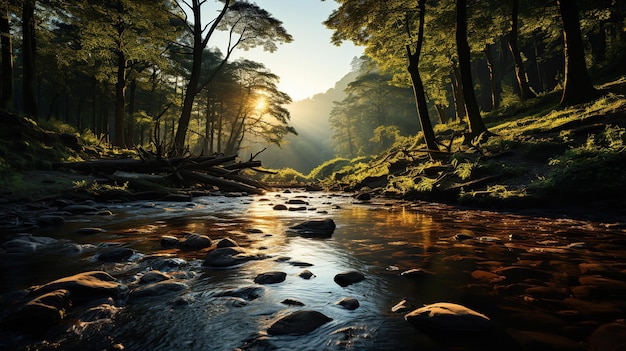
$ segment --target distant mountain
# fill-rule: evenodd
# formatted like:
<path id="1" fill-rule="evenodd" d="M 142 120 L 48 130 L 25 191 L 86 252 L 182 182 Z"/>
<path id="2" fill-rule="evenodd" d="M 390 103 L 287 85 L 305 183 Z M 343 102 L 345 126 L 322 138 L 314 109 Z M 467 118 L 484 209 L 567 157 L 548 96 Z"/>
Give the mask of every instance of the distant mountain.
<path id="1" fill-rule="evenodd" d="M 291 116 L 291 124 L 299 134 L 296 136 L 289 135 L 282 148 L 272 146 L 258 157 L 266 168 L 282 168 L 289 167 L 297 170 L 305 174 L 318 165 L 335 156 L 331 143 L 332 132 L 328 121 L 334 101 L 341 101 L 345 96 L 344 90 L 356 77 L 358 73 L 350 72 L 337 82 L 333 88 L 306 99 L 294 102 L 288 106 Z"/>

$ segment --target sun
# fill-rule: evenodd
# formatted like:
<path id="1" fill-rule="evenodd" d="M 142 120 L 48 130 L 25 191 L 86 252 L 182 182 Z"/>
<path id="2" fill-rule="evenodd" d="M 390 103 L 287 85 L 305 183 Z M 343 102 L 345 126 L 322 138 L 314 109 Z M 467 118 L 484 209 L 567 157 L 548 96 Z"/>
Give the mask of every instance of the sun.
<path id="1" fill-rule="evenodd" d="M 257 98 L 254 109 L 258 112 L 264 112 L 266 109 L 268 104 L 265 96 L 261 96 Z"/>

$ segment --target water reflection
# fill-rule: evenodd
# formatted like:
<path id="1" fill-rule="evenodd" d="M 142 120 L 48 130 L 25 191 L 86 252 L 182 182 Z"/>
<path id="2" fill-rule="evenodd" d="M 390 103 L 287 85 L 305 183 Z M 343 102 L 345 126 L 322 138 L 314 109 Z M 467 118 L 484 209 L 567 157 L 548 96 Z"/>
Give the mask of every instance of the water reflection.
<path id="1" fill-rule="evenodd" d="M 546 307 L 520 298 L 527 286 L 569 289 L 581 274 L 579 264 L 600 262 L 614 270 L 613 279 L 623 279 L 624 229 L 600 223 L 534 218 L 483 211 L 463 211 L 445 206 L 425 203 L 381 202 L 357 204 L 349 196 L 299 193 L 270 193 L 263 196 L 236 198 L 209 197 L 196 199 L 193 203 L 141 203 L 110 206 L 115 215 L 109 218 L 77 217 L 60 230 L 49 230 L 42 233 L 80 243 L 119 244 L 131 247 L 144 255 L 165 254 L 186 259 L 191 263 L 185 268 L 198 274 L 181 300 L 156 299 L 140 304 L 130 304 L 117 313 L 114 328 L 106 334 L 130 350 L 248 350 L 265 349 L 294 350 L 294 345 L 303 350 L 442 350 L 441 344 L 414 329 L 390 308 L 405 298 L 416 306 L 442 301 L 464 303 L 491 315 L 507 328 L 520 328 L 510 321 L 509 310 L 541 309 Z M 268 259 L 250 262 L 232 269 L 212 269 L 200 266 L 209 249 L 190 251 L 161 248 L 160 236 L 171 235 L 182 238 L 188 231 L 206 235 L 215 240 L 229 236 L 243 247 L 267 254 Z M 94 252 L 87 252 L 69 261 L 67 257 L 47 256 L 22 267 L 15 273 L 32 279 L 14 279 L 22 287 L 90 269 L 105 269 L 120 276 L 136 274 L 136 262 L 121 264 L 103 264 L 94 260 Z M 266 329 L 278 318 L 300 307 L 288 306 L 281 302 L 286 299 L 297 299 L 305 304 L 303 308 L 319 311 L 334 319 L 306 336 L 266 337 Z M 538 268 L 555 273 L 550 281 L 526 280 L 509 284 L 497 290 L 493 284 L 474 280 L 472 273 L 476 271 L 492 272 L 510 266 Z M 287 274 L 285 282 L 263 286 L 259 298 L 238 300 L 221 294 L 225 291 L 253 286 L 256 275 L 270 271 L 281 271 Z M 288 228 L 305 220 L 332 218 L 338 226 L 331 238 L 303 238 Z M 333 281 L 335 274 L 353 269 L 365 274 L 365 281 L 342 288 Z M 304 210 L 274 211 L 273 205 L 287 203 L 292 198 L 306 202 Z M 107 231 L 87 237 L 73 232 L 84 225 L 103 227 Z M 357 298 L 361 307 L 350 312 L 335 303 L 344 297 Z M 417 267 L 430 275 L 408 279 L 399 273 Z M 78 349 L 90 343 L 87 337 L 81 341 L 72 341 L 68 347 Z M 299 275 L 306 268 L 315 275 L 310 279 L 303 279 Z M 622 297 L 611 296 L 617 306 L 626 306 Z M 473 238 L 465 241 L 454 239 L 458 233 Z M 501 292 L 521 288 L 522 293 Z M 547 310 L 543 313 L 556 315 L 558 311 Z M 575 320 L 574 326 L 590 321 Z"/>

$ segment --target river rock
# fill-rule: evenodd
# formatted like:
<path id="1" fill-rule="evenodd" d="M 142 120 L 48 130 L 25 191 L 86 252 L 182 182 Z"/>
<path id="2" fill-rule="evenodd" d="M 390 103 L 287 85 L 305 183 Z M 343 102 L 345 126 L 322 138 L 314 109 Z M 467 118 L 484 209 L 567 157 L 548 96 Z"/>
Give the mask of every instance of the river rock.
<path id="1" fill-rule="evenodd" d="M 260 297 L 264 294 L 265 288 L 261 286 L 244 286 L 244 287 L 233 289 L 231 289 L 216 293 L 215 296 L 220 297 L 234 297 L 241 298 L 248 301 L 251 301 Z"/>
<path id="2" fill-rule="evenodd" d="M 301 199 L 291 199 L 286 202 L 286 203 L 292 205 L 308 205 L 309 203 Z"/>
<path id="3" fill-rule="evenodd" d="M 273 272 L 268 272 L 257 275 L 257 276 L 254 280 L 255 283 L 260 284 L 272 284 L 279 283 L 284 281 L 286 277 L 286 273 L 284 272 L 272 271 Z"/>
<path id="4" fill-rule="evenodd" d="M 268 334 L 273 335 L 285 335 L 289 334 L 294 335 L 299 335 L 306 334 L 316 329 L 322 325 L 332 320 L 333 319 L 317 311 L 305 310 L 300 310 L 292 313 L 279 319 L 272 324 L 268 330 Z"/>
<path id="5" fill-rule="evenodd" d="M 66 221 L 63 216 L 55 215 L 43 215 L 39 217 L 38 217 L 36 221 L 37 225 L 41 227 L 51 227 L 62 226 Z"/>
<path id="6" fill-rule="evenodd" d="M 303 270 L 298 276 L 304 279 L 310 279 L 310 278 L 315 276 L 311 271 L 307 270 Z"/>
<path id="7" fill-rule="evenodd" d="M 35 295 L 39 295 L 58 290 L 69 290 L 72 301 L 83 300 L 106 297 L 119 298 L 122 293 L 126 291 L 126 287 L 116 281 L 116 279 L 106 272 L 100 271 L 90 271 L 59 279 L 38 287 L 32 290 L 31 294 Z"/>
<path id="8" fill-rule="evenodd" d="M 217 243 L 216 247 L 218 248 L 233 247 L 237 247 L 239 246 L 233 239 L 229 238 L 223 238 Z"/>
<path id="9" fill-rule="evenodd" d="M 348 298 L 346 297 L 336 302 L 336 304 L 337 304 L 348 310 L 353 310 L 357 309 L 360 305 L 359 301 L 357 299 L 353 298 Z"/>
<path id="10" fill-rule="evenodd" d="M 288 207 L 286 205 L 282 204 L 278 204 L 273 206 L 273 210 L 280 211 L 284 211 L 288 210 Z"/>
<path id="11" fill-rule="evenodd" d="M 205 258 L 203 265 L 205 266 L 221 268 L 229 267 L 244 263 L 253 260 L 258 260 L 266 257 L 264 255 L 252 253 L 245 249 L 240 247 L 226 247 L 224 248 L 220 248 L 210 251 Z"/>
<path id="12" fill-rule="evenodd" d="M 157 297 L 176 292 L 179 292 L 187 289 L 189 287 L 187 285 L 181 282 L 168 280 L 140 286 L 136 288 L 131 291 L 129 297 L 131 301 L 143 298 L 153 297 Z"/>
<path id="13" fill-rule="evenodd" d="M 198 250 L 209 247 L 213 244 L 211 240 L 208 236 L 192 233 L 190 233 L 180 244 L 180 248 L 188 250 Z"/>
<path id="14" fill-rule="evenodd" d="M 408 300 L 404 299 L 403 299 L 391 308 L 392 313 L 403 313 L 408 312 L 413 309 L 412 305 Z"/>
<path id="15" fill-rule="evenodd" d="M 335 222 L 331 219 L 326 219 L 322 220 L 314 220 L 306 221 L 291 227 L 290 229 L 295 230 L 299 234 L 303 236 L 314 237 L 330 237 L 333 233 L 336 228 Z"/>
<path id="16" fill-rule="evenodd" d="M 65 310 L 70 304 L 70 291 L 63 289 L 58 289 L 40 296 L 28 302 L 24 306 L 8 317 L 6 324 L 11 328 L 16 328 L 28 332 L 38 333 L 46 330 L 58 324 L 65 317 Z"/>
<path id="17" fill-rule="evenodd" d="M 416 279 L 419 279 L 433 276 L 436 274 L 435 273 L 419 268 L 414 268 L 416 269 L 412 269 L 404 271 L 399 275 L 406 278 Z"/>
<path id="18" fill-rule="evenodd" d="M 56 247 L 56 244 L 60 242 L 56 239 L 45 237 L 35 236 L 26 233 L 22 233 L 16 235 L 10 240 L 2 244 L 2 248 L 4 248 L 8 254 L 30 254 L 43 251 L 52 247 Z"/>
<path id="19" fill-rule="evenodd" d="M 176 237 L 168 235 L 162 235 L 160 239 L 160 243 L 161 247 L 166 248 L 171 248 L 176 247 L 180 244 L 180 240 Z"/>
<path id="20" fill-rule="evenodd" d="M 429 305 L 416 309 L 404 316 L 405 319 L 418 329 L 428 332 L 440 333 L 488 332 L 492 327 L 492 323 L 488 317 L 464 306 L 452 303 L 447 303 L 443 302 Z"/>
<path id="21" fill-rule="evenodd" d="M 167 280 L 171 279 L 172 278 L 168 275 L 160 271 L 156 270 L 152 270 L 144 274 L 138 281 L 142 284 L 149 284 Z"/>
<path id="22" fill-rule="evenodd" d="M 293 306 L 302 306 L 306 305 L 302 302 L 296 299 L 287 298 L 287 299 L 282 300 L 281 303 L 286 305 Z"/>
<path id="23" fill-rule="evenodd" d="M 97 257 L 98 261 L 109 262 L 120 262 L 128 260 L 135 252 L 135 251 L 129 248 L 121 247 L 114 247 L 116 248 L 111 248 L 104 251 L 100 253 Z"/>
<path id="24" fill-rule="evenodd" d="M 341 273 L 335 275 L 334 280 L 337 284 L 343 287 L 359 282 L 365 279 L 365 277 L 362 273 L 355 271 L 350 271 Z"/>
<path id="25" fill-rule="evenodd" d="M 622 322 L 616 322 L 601 325 L 601 326 L 594 330 L 589 339 L 591 345 L 591 349 L 595 351 L 611 351 L 626 350 L 626 325 Z"/>

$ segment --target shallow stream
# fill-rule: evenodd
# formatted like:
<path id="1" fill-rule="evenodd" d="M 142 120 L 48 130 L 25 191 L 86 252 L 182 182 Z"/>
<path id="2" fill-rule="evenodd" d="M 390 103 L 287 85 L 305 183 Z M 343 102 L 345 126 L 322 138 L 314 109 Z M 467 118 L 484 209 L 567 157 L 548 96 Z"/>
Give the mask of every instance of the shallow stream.
<path id="1" fill-rule="evenodd" d="M 105 270 L 123 282 L 130 282 L 142 273 L 136 263 L 150 254 L 171 255 L 188 261 L 181 269 L 189 273 L 188 289 L 173 297 L 157 297 L 120 307 L 108 324 L 68 326 L 73 335 L 59 335 L 45 342 L 32 341 L 30 349 L 88 349 L 104 338 L 125 350 L 340 350 L 551 349 L 558 344 L 561 349 L 590 349 L 594 343 L 594 333 L 602 326 L 624 318 L 626 309 L 626 230 L 622 224 L 524 216 L 453 208 L 434 204 L 375 200 L 361 204 L 345 194 L 294 192 L 269 193 L 262 196 L 222 197 L 199 197 L 188 203 L 145 202 L 98 205 L 112 212 L 111 216 L 80 215 L 68 217 L 64 227 L 32 233 L 96 247 L 122 244 L 138 252 L 128 262 L 99 263 L 89 249 L 79 256 L 45 255 L 17 263 L 2 261 L 3 292 L 24 288 L 88 270 Z M 416 329 L 399 314 L 392 312 L 392 307 L 405 298 L 414 307 L 437 302 L 453 302 L 467 306 L 491 318 L 506 337 L 506 341 L 441 338 Z M 201 266 L 208 249 L 193 251 L 162 248 L 159 242 L 162 235 L 184 236 L 187 231 L 207 235 L 214 240 L 229 237 L 241 246 L 264 253 L 269 257 L 227 269 L 214 269 Z M 317 310 L 334 319 L 306 335 L 268 336 L 265 332 L 275 319 L 297 309 Z M 283 283 L 263 285 L 259 298 L 241 300 L 217 296 L 222 291 L 258 285 L 252 281 L 258 274 L 271 271 L 288 273 Z M 288 228 L 305 220 L 331 218 L 337 226 L 331 238 L 302 237 Z M 354 270 L 364 273 L 364 280 L 343 288 L 332 280 L 337 273 Z M 292 199 L 302 200 L 306 209 L 278 211 L 272 207 Z M 361 305 L 356 310 L 347 310 L 335 303 L 345 297 L 356 298 Z M 77 228 L 98 227 L 107 231 L 90 235 L 76 234 Z M 419 268 L 429 273 L 425 276 L 408 277 L 402 272 Z M 305 306 L 288 306 L 280 302 L 288 298 L 301 301 Z M 528 269 L 513 275 L 500 270 L 512 267 Z M 315 275 L 309 280 L 298 276 L 305 268 Z M 605 279 L 590 285 L 580 277 Z"/>

